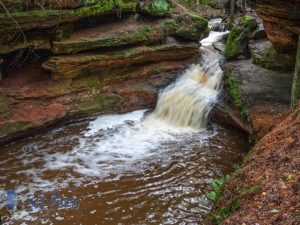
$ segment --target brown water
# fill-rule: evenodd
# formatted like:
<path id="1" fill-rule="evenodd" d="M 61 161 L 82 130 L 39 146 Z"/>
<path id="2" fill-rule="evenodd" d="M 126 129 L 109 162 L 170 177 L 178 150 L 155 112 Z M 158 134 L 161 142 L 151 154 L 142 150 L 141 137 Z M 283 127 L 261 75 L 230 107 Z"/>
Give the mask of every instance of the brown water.
<path id="1" fill-rule="evenodd" d="M 161 121 L 145 118 L 143 110 L 123 115 L 103 116 L 82 122 L 76 122 L 40 135 L 22 140 L 0 147 L 0 193 L 1 197 L 0 204 L 3 224 L 182 224 L 199 224 L 212 207 L 212 203 L 206 198 L 204 193 L 208 190 L 213 179 L 221 177 L 232 172 L 235 164 L 240 163 L 247 145 L 247 141 L 244 136 L 237 131 L 214 124 L 209 125 L 207 130 L 198 131 L 186 128 L 178 128 L 165 124 Z M 9 188 L 17 191 L 20 208 L 9 215 L 6 209 L 6 192 Z M 54 201 L 53 195 L 70 198 L 74 197 L 73 201 L 67 205 L 58 207 L 59 201 Z M 30 200 L 29 193 L 33 193 L 34 199 Z M 40 198 L 45 194 L 45 199 Z"/>

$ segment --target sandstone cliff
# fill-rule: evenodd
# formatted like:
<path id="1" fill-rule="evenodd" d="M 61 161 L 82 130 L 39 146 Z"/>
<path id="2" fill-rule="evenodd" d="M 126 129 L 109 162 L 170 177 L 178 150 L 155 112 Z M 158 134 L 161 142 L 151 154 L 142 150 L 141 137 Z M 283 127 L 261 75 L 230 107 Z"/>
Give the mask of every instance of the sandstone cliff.
<path id="1" fill-rule="evenodd" d="M 263 20 L 264 26 L 268 36 L 268 39 L 272 42 L 274 47 L 280 52 L 296 52 L 298 36 L 300 33 L 300 0 L 275 0 L 277 1 L 269 0 L 249 0 L 249 3 L 251 3 L 257 13 Z"/>
<path id="2" fill-rule="evenodd" d="M 95 113 L 122 112 L 154 106 L 158 91 L 172 81 L 180 71 L 184 69 L 188 61 L 194 59 L 198 54 L 199 40 L 207 36 L 209 31 L 207 20 L 188 11 L 183 7 L 168 0 L 149 0 L 145 1 L 127 0 L 94 0 L 90 1 L 80 0 L 61 1 L 55 0 L 32 1 L 24 0 L 15 2 L 6 0 L 0 3 L 0 61 L 3 77 L 0 81 L 0 142 L 4 142 L 67 118 Z"/>

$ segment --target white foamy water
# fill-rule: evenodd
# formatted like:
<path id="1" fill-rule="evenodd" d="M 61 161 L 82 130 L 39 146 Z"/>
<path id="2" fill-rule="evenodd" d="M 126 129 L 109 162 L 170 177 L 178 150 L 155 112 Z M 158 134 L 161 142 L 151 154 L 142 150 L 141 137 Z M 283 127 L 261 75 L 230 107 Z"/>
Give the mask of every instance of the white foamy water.
<path id="1" fill-rule="evenodd" d="M 121 115 L 109 115 L 100 117 L 90 123 L 87 131 L 83 133 L 80 139 L 80 144 L 70 152 L 47 155 L 48 161 L 45 165 L 48 169 L 54 170 L 61 169 L 68 167 L 73 168 L 76 172 L 84 175 L 101 177 L 106 175 L 111 172 L 121 172 L 127 169 L 131 164 L 140 159 L 146 158 L 158 153 L 157 149 L 160 149 L 164 144 L 172 142 L 172 143 L 182 141 L 190 133 L 197 131 L 188 127 L 177 127 L 149 117 L 144 117 L 145 109 Z M 205 135 L 203 135 L 203 140 L 205 139 Z"/>
<path id="2" fill-rule="evenodd" d="M 212 43 L 216 41 L 222 37 L 223 33 L 217 32 L 211 32 L 209 37 L 201 41 L 203 47 L 200 48 L 201 58 L 200 64 L 192 65 L 175 84 L 168 87 L 162 92 L 160 93 L 156 109 L 153 116 L 158 119 L 180 127 L 191 127 L 197 129 L 204 129 L 206 126 L 209 114 L 216 101 L 221 88 L 221 84 L 223 73 L 219 65 L 220 54 L 215 51 L 212 47 Z"/>

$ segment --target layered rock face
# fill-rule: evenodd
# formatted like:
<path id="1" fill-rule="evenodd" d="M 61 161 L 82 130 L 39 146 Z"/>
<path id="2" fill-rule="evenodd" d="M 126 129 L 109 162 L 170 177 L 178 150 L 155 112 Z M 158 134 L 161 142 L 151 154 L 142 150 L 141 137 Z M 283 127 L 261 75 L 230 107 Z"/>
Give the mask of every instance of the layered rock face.
<path id="1" fill-rule="evenodd" d="M 80 0 L 61 1 L 57 0 L 35 1 L 24 0 L 16 2 L 2 1 L 0 5 L 0 65 L 2 69 L 2 79 L 0 83 L 0 142 L 5 142 L 24 134 L 31 130 L 35 131 L 40 128 L 66 118 L 94 113 L 122 112 L 155 106 L 158 91 L 167 85 L 198 55 L 199 39 L 206 37 L 209 31 L 207 20 L 183 10 L 168 0 L 137 1 L 133 0 L 94 0 L 90 1 Z"/>
<path id="2" fill-rule="evenodd" d="M 273 44 L 276 50 L 280 52 L 295 52 L 297 47 L 297 43 L 298 37 L 300 33 L 300 0 L 275 0 L 277 1 L 269 0 L 248 0 L 254 7 L 257 13 L 263 20 L 265 29 L 269 39 Z"/>

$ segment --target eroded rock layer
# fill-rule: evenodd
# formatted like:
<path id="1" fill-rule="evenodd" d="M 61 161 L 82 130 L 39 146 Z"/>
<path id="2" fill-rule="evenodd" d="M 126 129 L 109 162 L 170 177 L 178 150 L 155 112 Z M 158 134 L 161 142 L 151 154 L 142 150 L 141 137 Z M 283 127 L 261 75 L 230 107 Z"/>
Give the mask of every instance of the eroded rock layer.
<path id="1" fill-rule="evenodd" d="M 0 19 L 0 54 L 0 64 L 3 77 L 0 81 L 0 144 L 57 122 L 70 118 L 97 113 L 124 112 L 144 108 L 150 108 L 155 106 L 157 93 L 168 84 L 197 57 L 199 48 L 198 41 L 208 35 L 208 20 L 180 8 L 168 0 L 152 0 L 142 5 L 135 0 L 99 0 L 87 1 L 83 0 L 61 1 L 31 1 L 23 0 L 13 4 L 6 0 L 1 2 Z"/>
<path id="2" fill-rule="evenodd" d="M 300 0 L 275 0 L 277 1 L 269 0 L 250 0 L 249 2 L 253 5 L 255 9 L 259 16 L 263 19 L 265 30 L 267 34 L 268 38 L 273 44 L 274 47 L 280 52 L 295 52 L 297 47 L 297 42 L 300 31 Z"/>

